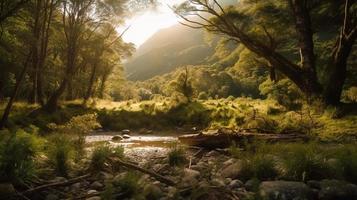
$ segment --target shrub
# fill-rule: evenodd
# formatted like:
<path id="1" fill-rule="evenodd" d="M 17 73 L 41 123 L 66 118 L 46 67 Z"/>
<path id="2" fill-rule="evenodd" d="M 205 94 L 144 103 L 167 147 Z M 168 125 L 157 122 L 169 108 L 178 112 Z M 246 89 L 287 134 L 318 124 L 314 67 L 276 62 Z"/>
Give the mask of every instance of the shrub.
<path id="1" fill-rule="evenodd" d="M 102 146 L 97 146 L 93 151 L 91 159 L 91 169 L 95 171 L 99 171 L 104 169 L 105 165 L 105 163 L 109 158 L 112 152 L 112 149 L 107 145 L 100 145 Z"/>
<path id="2" fill-rule="evenodd" d="M 54 167 L 56 174 L 62 176 L 66 176 L 68 175 L 68 171 L 70 168 L 70 162 L 73 157 L 73 149 L 72 142 L 68 136 L 63 134 L 56 134 L 51 136 L 48 140 L 49 140 L 47 155 L 51 165 Z"/>
<path id="3" fill-rule="evenodd" d="M 281 153 L 285 155 L 283 161 L 283 167 L 285 172 L 284 176 L 289 179 L 299 181 L 304 181 L 313 179 L 314 180 L 319 180 L 330 176 L 330 170 L 323 155 L 320 152 L 320 151 L 315 144 L 307 144 L 303 145 L 295 144 L 290 144 L 287 147 L 282 149 Z"/>
<path id="4" fill-rule="evenodd" d="M 8 133 L 4 136 L 2 136 L 0 146 L 0 182 L 7 181 L 13 182 L 15 184 L 23 184 L 31 180 L 35 174 L 34 161 L 37 152 L 40 145 L 40 140 L 33 135 L 28 134 L 22 130 L 20 130 L 13 134 Z"/>
<path id="5" fill-rule="evenodd" d="M 352 102 L 357 102 L 357 88 L 355 85 L 354 87 L 350 87 L 346 92 L 346 96 L 347 100 L 351 101 Z"/>
<path id="6" fill-rule="evenodd" d="M 300 91 L 290 80 L 286 79 L 279 80 L 278 82 L 274 82 L 269 79 L 268 79 L 259 86 L 259 89 L 262 95 L 266 95 L 268 98 L 276 100 L 279 104 L 290 110 L 296 110 L 300 109 L 302 105 L 301 100 L 302 95 Z"/>
<path id="7" fill-rule="evenodd" d="M 338 161 L 338 169 L 345 180 L 349 181 L 356 184 L 357 182 L 357 148 L 354 143 L 349 145 L 344 145 L 336 150 L 333 154 L 333 155 Z"/>
<path id="8" fill-rule="evenodd" d="M 138 195 L 139 195 L 139 193 L 141 186 L 139 183 L 140 176 L 136 173 L 132 172 L 128 171 L 130 172 L 125 173 L 125 175 L 119 179 L 118 180 L 114 180 L 113 185 L 120 188 L 122 193 L 128 198 L 132 198 Z"/>
<path id="9" fill-rule="evenodd" d="M 187 160 L 186 161 L 185 153 L 184 149 L 175 145 L 169 152 L 168 155 L 168 160 L 170 165 L 173 166 L 180 166 L 184 165 Z"/>

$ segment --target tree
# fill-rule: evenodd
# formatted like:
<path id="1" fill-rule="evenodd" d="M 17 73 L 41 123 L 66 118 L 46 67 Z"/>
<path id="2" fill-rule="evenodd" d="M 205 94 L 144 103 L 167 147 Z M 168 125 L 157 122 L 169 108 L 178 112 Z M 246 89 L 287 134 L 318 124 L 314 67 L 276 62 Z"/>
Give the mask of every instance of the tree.
<path id="1" fill-rule="evenodd" d="M 0 0 L 0 24 L 10 17 L 15 15 L 18 11 L 26 5 L 30 0 Z"/>
<path id="2" fill-rule="evenodd" d="M 30 28 L 33 35 L 32 41 L 32 45 L 31 49 L 32 55 L 31 61 L 32 73 L 29 75 L 32 79 L 32 91 L 30 95 L 29 99 L 31 103 L 39 103 L 44 106 L 44 98 L 42 86 L 43 80 L 43 73 L 42 73 L 48 53 L 48 45 L 50 34 L 50 27 L 53 20 L 53 14 L 59 1 L 55 0 L 35 0 L 30 11 L 32 15 L 32 23 L 30 24 Z"/>
<path id="3" fill-rule="evenodd" d="M 171 82 L 171 84 L 170 84 L 176 91 L 180 93 L 190 102 L 193 94 L 193 90 L 190 78 L 189 77 L 189 73 L 188 66 L 185 66 L 184 71 L 179 74 L 176 81 Z"/>
<path id="4" fill-rule="evenodd" d="M 297 0 L 261 1 L 245 0 L 239 1 L 238 5 L 224 8 L 215 0 L 188 0 L 175 9 L 176 13 L 183 20 L 182 24 L 194 28 L 203 28 L 211 32 L 223 34 L 242 44 L 248 49 L 266 60 L 270 66 L 277 70 L 293 81 L 306 96 L 312 99 L 320 98 L 327 104 L 339 104 L 343 86 L 345 82 L 347 70 L 347 62 L 353 48 L 357 35 L 357 10 L 356 1 L 352 0 L 338 1 L 321 1 Z M 321 17 L 325 17 L 325 24 L 327 17 L 331 16 L 331 12 L 340 22 L 333 21 L 335 25 L 339 25 L 340 32 L 335 33 L 335 43 L 326 61 L 325 65 L 329 72 L 328 77 L 326 82 L 322 82 L 318 77 L 317 69 L 322 56 L 317 55 L 315 40 L 318 31 L 322 31 L 324 27 L 322 22 Z M 295 59 L 294 52 L 285 52 L 282 47 L 287 47 L 289 44 L 291 49 L 299 48 L 300 62 Z M 280 27 L 285 29 L 286 37 L 280 38 L 283 32 L 275 33 Z M 315 25 L 317 30 L 313 30 L 313 19 L 320 23 Z M 294 56 L 288 57 L 287 53 Z M 255 12 L 251 11 L 255 8 Z"/>

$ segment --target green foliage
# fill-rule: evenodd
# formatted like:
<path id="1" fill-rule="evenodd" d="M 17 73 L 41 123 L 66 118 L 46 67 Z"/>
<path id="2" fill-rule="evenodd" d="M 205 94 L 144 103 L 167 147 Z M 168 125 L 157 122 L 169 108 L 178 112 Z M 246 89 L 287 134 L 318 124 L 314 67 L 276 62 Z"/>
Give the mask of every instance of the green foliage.
<path id="1" fill-rule="evenodd" d="M 115 180 L 113 183 L 114 186 L 119 188 L 122 190 L 120 190 L 124 195 L 125 197 L 129 198 L 133 198 L 140 195 L 140 190 L 141 186 L 139 182 L 140 177 L 137 173 L 129 171 L 130 172 L 125 173 L 123 177 L 122 176 L 119 180 Z"/>
<path id="2" fill-rule="evenodd" d="M 176 145 L 175 146 L 171 148 L 168 154 L 168 161 L 171 166 L 180 166 L 184 165 L 187 161 L 185 154 L 185 150 L 183 148 Z"/>
<path id="3" fill-rule="evenodd" d="M 62 134 L 53 134 L 55 135 L 51 135 L 48 139 L 48 143 L 46 146 L 48 147 L 47 152 L 47 156 L 51 165 L 53 166 L 57 175 L 62 176 L 68 176 L 68 173 L 71 167 L 71 161 L 73 158 L 74 149 L 72 141 L 68 135 Z"/>
<path id="4" fill-rule="evenodd" d="M 357 87 L 350 87 L 346 92 L 345 96 L 346 100 L 350 101 L 351 102 L 357 102 Z"/>
<path id="5" fill-rule="evenodd" d="M 332 152 L 330 152 L 332 158 L 336 158 L 338 162 L 336 168 L 337 166 L 336 172 L 340 171 L 340 173 L 344 179 L 351 182 L 356 184 L 357 182 L 357 173 L 356 169 L 357 165 L 357 149 L 356 144 L 348 144 L 338 147 Z"/>
<path id="6" fill-rule="evenodd" d="M 110 157 L 112 153 L 112 149 L 107 145 L 101 145 L 94 148 L 91 158 L 91 163 L 90 165 L 92 170 L 96 171 L 100 171 L 104 169 L 106 163 Z"/>
<path id="7" fill-rule="evenodd" d="M 290 80 L 286 79 L 282 79 L 277 82 L 274 82 L 270 80 L 267 80 L 260 85 L 259 89 L 262 95 L 264 95 L 268 96 L 268 98 L 276 100 L 279 104 L 283 106 L 289 110 L 295 110 L 300 109 L 302 105 L 301 101 L 301 97 L 303 96 L 297 87 Z"/>
<path id="8" fill-rule="evenodd" d="M 87 134 L 94 129 L 102 127 L 101 126 L 97 121 L 97 114 L 83 114 L 85 115 L 81 115 L 73 117 L 66 123 L 63 125 L 49 124 L 48 126 L 54 131 L 58 133 L 66 134 L 70 134 L 83 135 Z"/>
<path id="9" fill-rule="evenodd" d="M 329 177 L 331 173 L 326 161 L 325 157 L 320 152 L 320 150 L 316 144 L 312 143 L 311 144 L 301 145 L 298 144 L 294 145 L 295 144 L 288 145 L 283 148 L 281 153 L 285 154 L 283 163 L 284 173 L 284 177 L 289 179 L 298 181 L 315 180 L 320 180 L 324 178 Z"/>
<path id="10" fill-rule="evenodd" d="M 36 171 L 35 168 L 35 161 L 36 155 L 41 147 L 41 140 L 34 135 L 29 134 L 22 130 L 19 130 L 15 133 L 5 133 L 1 136 L 0 149 L 0 181 L 4 182 L 9 181 L 15 184 L 24 184 L 30 182 L 34 176 Z"/>

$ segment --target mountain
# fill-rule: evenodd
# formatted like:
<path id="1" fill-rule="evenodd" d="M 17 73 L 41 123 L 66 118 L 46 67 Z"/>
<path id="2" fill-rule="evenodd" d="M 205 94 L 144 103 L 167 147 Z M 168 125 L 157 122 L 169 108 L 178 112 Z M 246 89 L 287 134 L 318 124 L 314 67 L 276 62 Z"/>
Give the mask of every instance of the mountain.
<path id="1" fill-rule="evenodd" d="M 204 40 L 204 30 L 192 29 L 178 24 L 168 28 L 160 30 L 156 33 L 142 45 L 137 50 L 133 57 L 128 62 L 123 65 L 128 79 L 131 80 L 144 80 L 149 79 L 155 76 L 164 74 L 172 71 L 181 66 L 202 64 L 206 63 L 208 59 L 214 52 L 214 48 L 207 44 Z"/>

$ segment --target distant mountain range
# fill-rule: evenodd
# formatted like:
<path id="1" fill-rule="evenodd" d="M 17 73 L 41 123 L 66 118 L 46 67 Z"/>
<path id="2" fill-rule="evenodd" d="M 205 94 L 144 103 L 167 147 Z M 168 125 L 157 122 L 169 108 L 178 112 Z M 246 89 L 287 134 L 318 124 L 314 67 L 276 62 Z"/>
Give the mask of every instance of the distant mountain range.
<path id="1" fill-rule="evenodd" d="M 144 80 L 149 79 L 155 76 L 164 74 L 172 71 L 181 66 L 190 65 L 205 64 L 210 56 L 214 55 L 214 48 L 207 44 L 204 40 L 204 30 L 192 29 L 179 24 L 168 28 L 160 30 L 156 33 L 142 45 L 137 50 L 133 56 L 124 66 L 127 77 L 127 79 L 136 81 L 137 80 Z"/>

